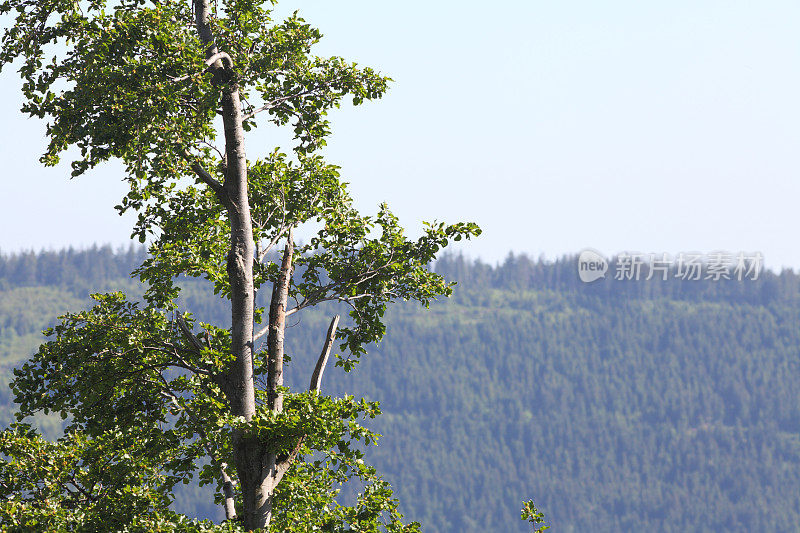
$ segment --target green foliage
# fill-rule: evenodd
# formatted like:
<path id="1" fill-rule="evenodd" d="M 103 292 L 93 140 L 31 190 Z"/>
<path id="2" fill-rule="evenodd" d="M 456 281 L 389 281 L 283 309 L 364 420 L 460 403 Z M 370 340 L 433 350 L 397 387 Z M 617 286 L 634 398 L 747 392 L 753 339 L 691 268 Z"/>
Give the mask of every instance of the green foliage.
<path id="1" fill-rule="evenodd" d="M 109 432 L 95 438 L 88 438 L 80 432 L 70 432 L 56 442 L 46 441 L 28 425 L 16 424 L 0 434 L 0 452 L 9 460 L 0 460 L 0 523 L 5 531 L 19 532 L 42 531 L 170 531 L 179 532 L 230 531 L 207 522 L 189 521 L 168 510 L 168 491 L 164 491 L 165 477 L 160 472 L 158 460 L 164 458 L 140 452 L 143 445 L 133 433 Z"/>
<path id="2" fill-rule="evenodd" d="M 354 105 L 383 96 L 390 79 L 337 57 L 320 58 L 311 53 L 322 34 L 295 14 L 278 24 L 271 19 L 271 2 L 244 0 L 214 2 L 213 12 L 194 17 L 211 6 L 201 1 L 2 0 L 0 14 L 14 18 L 3 31 L 0 67 L 18 61 L 23 82 L 23 112 L 47 122 L 48 145 L 41 162 L 54 166 L 71 147 L 73 178 L 113 158 L 123 163 L 130 188 L 116 209 L 139 213 L 131 236 L 149 244 L 149 255 L 134 272 L 145 286 L 142 303 L 120 292 L 96 293 L 92 309 L 64 314 L 31 360 L 13 372 L 18 423 L 41 413 L 57 413 L 66 420 L 62 439 L 50 444 L 23 424 L 9 427 L 3 478 L 13 505 L 2 525 L 48 529 L 101 530 L 206 528 L 167 510 L 175 486 L 196 477 L 245 508 L 244 526 L 252 529 L 261 488 L 266 475 L 276 482 L 273 531 L 415 531 L 418 524 L 403 525 L 389 486 L 363 459 L 355 443 L 373 444 L 377 436 L 356 421 L 379 413 L 377 404 L 345 397 L 338 400 L 284 389 L 286 408 L 275 407 L 276 386 L 267 394 L 263 380 L 278 377 L 276 347 L 251 355 L 251 326 L 261 323 L 267 308 L 241 305 L 264 286 L 283 292 L 279 279 L 290 278 L 284 300 L 297 302 L 293 309 L 270 310 L 270 328 L 283 334 L 284 318 L 328 301 L 347 305 L 350 321 L 336 332 L 341 346 L 336 363 L 348 371 L 385 332 L 384 313 L 392 301 L 415 301 L 424 305 L 451 292 L 451 285 L 427 267 L 446 244 L 480 234 L 475 223 L 429 224 L 419 239 L 409 239 L 385 204 L 373 218 L 356 212 L 336 166 L 325 162 L 320 153 L 331 130 L 326 114 L 347 97 Z M 200 322 L 182 308 L 180 282 L 188 277 L 208 279 L 216 294 L 230 301 L 232 325 Z M 291 129 L 291 149 L 246 161 L 240 137 L 260 123 Z M 318 228 L 313 238 L 282 262 L 268 252 L 302 225 Z M 351 507 L 337 502 L 338 487 L 355 478 L 364 488 Z M 55 463 L 22 462 L 32 448 L 63 458 Z M 224 133 L 218 132 L 217 115 L 223 115 Z M 27 467 L 32 477 L 18 476 Z"/>
<path id="3" fill-rule="evenodd" d="M 363 461 L 364 453 L 357 445 L 360 440 L 365 445 L 376 444 L 378 435 L 355 422 L 359 414 L 374 419 L 380 412 L 377 402 L 356 401 L 351 397 L 333 399 L 311 392 L 287 397 L 286 411 L 277 420 L 267 412 L 263 413 L 264 423 L 257 423 L 259 432 L 263 432 L 264 438 L 278 446 L 287 440 L 276 437 L 288 434 L 296 439 L 302 439 L 300 451 L 302 457 L 310 459 L 301 462 L 287 474 L 279 488 L 276 498 L 278 509 L 273 527 L 278 531 L 317 531 L 326 532 L 367 531 L 410 532 L 419 531 L 419 524 L 415 522 L 404 525 L 389 484 L 378 475 L 376 469 Z M 356 480 L 363 488 L 353 505 L 342 505 L 338 500 L 341 485 Z"/>
<path id="4" fill-rule="evenodd" d="M 529 500 L 525 502 L 524 501 L 521 513 L 521 519 L 530 523 L 534 533 L 541 533 L 549 528 L 549 526 L 545 525 L 544 514 L 535 507 L 533 500 Z"/>

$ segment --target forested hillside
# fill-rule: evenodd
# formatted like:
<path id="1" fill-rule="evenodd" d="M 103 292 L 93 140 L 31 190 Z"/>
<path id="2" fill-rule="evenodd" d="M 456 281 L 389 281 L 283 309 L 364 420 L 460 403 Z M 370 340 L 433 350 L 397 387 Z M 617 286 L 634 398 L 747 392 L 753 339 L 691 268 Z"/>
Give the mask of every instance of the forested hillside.
<path id="1" fill-rule="evenodd" d="M 439 262 L 435 268 L 460 284 L 450 300 L 434 304 L 428 313 L 404 304 L 390 312 L 387 336 L 350 375 L 329 367 L 322 390 L 339 394 L 346 392 L 381 400 L 384 412 L 376 427 L 385 436 L 368 455 L 393 484 L 406 514 L 432 532 L 528 531 L 518 517 L 521 501 L 533 496 L 556 531 L 797 531 L 800 527 L 800 277 L 790 271 L 763 274 L 757 281 L 600 281 L 585 285 L 578 280 L 573 258 L 552 263 L 511 256 L 497 268 L 451 256 Z M 11 397 L 5 385 L 11 370 L 43 339 L 36 332 L 53 322 L 56 315 L 85 306 L 89 290 L 121 288 L 137 295 L 141 290 L 126 276 L 144 256 L 138 248 L 116 253 L 107 248 L 0 257 L 0 340 L 2 423 L 10 421 Z M 294 317 L 286 336 L 292 358 L 288 382 L 304 380 L 319 351 L 328 321 L 321 312 Z M 187 282 L 183 305 L 205 320 L 228 320 L 220 300 L 195 281 Z M 176 504 L 189 509 L 198 493 L 188 489 Z M 203 503 L 194 507 L 204 513 L 216 512 Z"/>

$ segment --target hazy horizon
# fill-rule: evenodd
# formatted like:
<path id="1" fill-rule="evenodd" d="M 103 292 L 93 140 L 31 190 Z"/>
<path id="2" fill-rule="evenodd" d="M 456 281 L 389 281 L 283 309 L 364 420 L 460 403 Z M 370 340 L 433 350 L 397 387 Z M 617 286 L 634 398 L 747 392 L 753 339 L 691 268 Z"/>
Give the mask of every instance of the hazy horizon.
<path id="1" fill-rule="evenodd" d="M 800 49 L 796 45 L 800 4 L 787 1 L 646 4 L 616 0 L 599 5 L 591 2 L 500 1 L 490 5 L 474 2 L 405 3 L 401 6 L 354 0 L 343 3 L 292 0 L 278 4 L 278 15 L 297 9 L 325 35 L 317 51 L 321 55 L 339 55 L 380 70 L 395 79 L 385 99 L 332 113 L 333 135 L 325 152 L 328 160 L 339 165 L 360 210 L 373 213 L 386 200 L 412 235 L 418 234 L 423 220 L 476 221 L 485 234 L 457 249 L 490 263 L 502 262 L 509 251 L 553 258 L 590 247 L 612 255 L 624 250 L 675 254 L 693 251 L 761 252 L 769 268 L 800 267 L 800 245 L 794 245 L 800 218 L 795 199 L 800 196 L 800 99 Z M 5 126 L 0 152 L 6 164 L 6 177 L 0 183 L 0 250 L 36 249 L 97 242 L 126 243 L 133 219 L 117 217 L 114 208 L 124 193 L 119 164 L 106 165 L 77 180 L 69 181 L 67 164 L 44 170 L 37 161 L 45 145 L 43 124 L 20 115 L 20 83 L 10 67 L 0 77 L 0 118 Z M 251 159 L 270 151 L 276 140 L 260 129 L 247 143 Z"/>

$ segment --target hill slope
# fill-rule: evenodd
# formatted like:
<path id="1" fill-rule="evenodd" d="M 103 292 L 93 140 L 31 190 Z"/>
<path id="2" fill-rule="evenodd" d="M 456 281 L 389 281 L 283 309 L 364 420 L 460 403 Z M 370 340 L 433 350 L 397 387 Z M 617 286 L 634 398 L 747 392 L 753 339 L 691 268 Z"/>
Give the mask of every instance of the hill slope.
<path id="1" fill-rule="evenodd" d="M 323 389 L 333 393 L 354 393 L 381 400 L 385 414 L 376 425 L 385 436 L 368 456 L 393 484 L 407 517 L 421 521 L 430 532 L 528 531 L 518 517 L 521 500 L 534 497 L 556 531 L 726 530 L 795 531 L 800 527 L 800 278 L 791 272 L 764 275 L 757 281 L 736 282 L 578 283 L 571 259 L 549 264 L 512 256 L 498 268 L 451 257 L 440 261 L 436 268 L 460 282 L 453 299 L 433 305 L 428 312 L 402 304 L 388 314 L 388 335 L 350 375 L 332 368 L 326 372 Z M 0 360 L 4 374 L 38 342 L 36 332 L 65 310 L 86 304 L 87 287 L 114 287 L 116 283 L 137 292 L 131 281 L 122 277 L 142 256 L 137 250 L 114 254 L 105 248 L 61 255 L 61 269 L 86 273 L 82 276 L 58 275 L 39 265 L 57 263 L 45 254 L 0 258 Z M 286 334 L 292 359 L 287 382 L 304 384 L 324 336 L 327 318 L 319 311 L 299 317 Z M 223 305 L 196 284 L 188 284 L 184 304 L 205 319 L 227 320 Z M 194 506 L 195 491 L 180 495 L 180 507 L 214 514 L 204 503 Z M 3 387 L 0 399 L 7 406 L 11 397 Z"/>

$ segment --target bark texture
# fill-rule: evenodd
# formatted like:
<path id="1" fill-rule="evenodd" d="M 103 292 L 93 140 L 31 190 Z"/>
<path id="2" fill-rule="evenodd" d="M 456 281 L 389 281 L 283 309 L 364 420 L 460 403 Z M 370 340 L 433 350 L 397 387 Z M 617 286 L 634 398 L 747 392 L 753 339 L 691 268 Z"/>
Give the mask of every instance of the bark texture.
<path id="1" fill-rule="evenodd" d="M 283 396 L 279 390 L 283 385 L 284 341 L 286 310 L 288 299 L 288 291 L 292 273 L 293 247 L 293 231 L 289 229 L 286 246 L 284 252 L 278 279 L 274 285 L 271 300 L 267 341 L 268 349 L 268 398 L 269 408 L 279 414 L 283 409 Z"/>
<path id="2" fill-rule="evenodd" d="M 225 140 L 225 173 L 223 187 L 227 199 L 226 206 L 231 227 L 230 246 L 227 261 L 227 270 L 231 287 L 231 350 L 235 358 L 225 377 L 225 391 L 232 413 L 250 421 L 255 413 L 255 394 L 253 374 L 253 337 L 254 291 L 253 276 L 254 248 L 253 233 L 248 195 L 247 168 L 240 96 L 231 62 L 223 62 L 224 55 L 218 50 L 210 26 L 210 0 L 194 0 L 197 32 L 206 49 L 214 81 L 222 88 L 221 106 Z M 273 486 L 265 480 L 260 442 L 236 431 L 232 434 L 235 465 L 243 496 L 244 524 L 247 529 L 267 528 L 269 524 Z"/>
<path id="3" fill-rule="evenodd" d="M 209 176 L 204 180 L 211 186 L 226 208 L 231 227 L 230 246 L 227 262 L 227 271 L 231 288 L 231 350 L 235 357 L 231 366 L 219 380 L 229 402 L 232 414 L 251 421 L 255 413 L 254 350 L 254 317 L 255 297 L 253 273 L 255 247 L 248 194 L 247 165 L 244 143 L 243 117 L 239 91 L 231 58 L 215 44 L 209 21 L 210 13 L 209 0 L 194 0 L 197 31 L 206 48 L 207 64 L 217 86 L 221 88 L 221 107 L 225 138 L 224 181 L 221 187 Z M 243 500 L 243 523 L 248 530 L 268 529 L 272 514 L 274 490 L 294 460 L 303 441 L 302 437 L 289 455 L 277 456 L 256 439 L 235 431 L 232 436 L 236 473 L 239 479 Z M 285 320 L 294 253 L 292 228 L 290 226 L 278 276 L 273 286 L 269 315 L 267 347 L 268 362 L 267 391 L 269 408 L 279 414 L 283 409 L 283 373 Z M 319 389 L 321 377 L 337 327 L 333 322 L 311 384 L 312 390 Z M 232 482 L 228 477 L 224 482 L 226 501 L 226 516 L 233 516 Z"/>
<path id="4" fill-rule="evenodd" d="M 310 391 L 321 391 L 321 382 L 323 373 L 328 360 L 333 343 L 335 340 L 338 324 L 340 317 L 336 314 L 332 319 L 328 329 L 323 349 L 319 357 L 312 375 L 309 387 Z"/>

